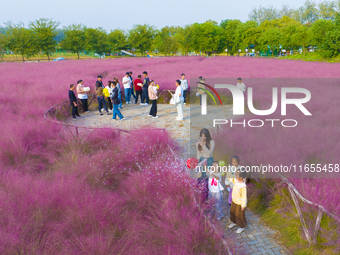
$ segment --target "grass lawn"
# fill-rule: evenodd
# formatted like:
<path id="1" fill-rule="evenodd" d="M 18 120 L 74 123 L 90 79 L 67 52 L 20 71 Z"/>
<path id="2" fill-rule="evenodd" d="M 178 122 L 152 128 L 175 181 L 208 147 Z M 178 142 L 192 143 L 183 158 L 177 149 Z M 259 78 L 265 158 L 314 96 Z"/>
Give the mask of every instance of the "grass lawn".
<path id="1" fill-rule="evenodd" d="M 334 220 L 325 214 L 322 217 L 316 243 L 312 245 L 307 242 L 296 208 L 288 190 L 283 184 L 279 189 L 275 181 L 268 179 L 255 182 L 255 187 L 251 189 L 251 194 L 248 201 L 248 205 L 252 211 L 259 215 L 261 220 L 270 227 L 279 231 L 281 235 L 277 237 L 285 246 L 288 249 L 294 254 L 339 254 L 339 246 L 337 242 L 339 235 L 337 230 L 338 226 Z M 311 236 L 313 235 L 314 228 L 317 215 L 317 209 L 307 205 L 298 199 L 307 227 Z"/>

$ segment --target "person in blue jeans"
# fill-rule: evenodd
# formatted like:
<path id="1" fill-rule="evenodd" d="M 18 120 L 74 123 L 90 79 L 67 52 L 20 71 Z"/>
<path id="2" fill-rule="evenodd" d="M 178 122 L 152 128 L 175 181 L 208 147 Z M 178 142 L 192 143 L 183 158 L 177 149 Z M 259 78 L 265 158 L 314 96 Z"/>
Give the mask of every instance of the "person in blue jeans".
<path id="1" fill-rule="evenodd" d="M 116 116 L 119 115 L 117 116 L 121 119 L 119 120 L 124 120 L 124 117 L 118 108 L 119 105 L 121 100 L 118 97 L 118 89 L 114 80 L 112 83 L 112 85 L 114 88 L 112 92 L 112 96 L 111 97 L 113 105 L 113 116 L 112 120 L 115 120 L 116 122 Z"/>
<path id="2" fill-rule="evenodd" d="M 132 95 L 135 100 L 136 98 L 136 96 L 134 92 L 134 84 L 132 76 L 132 71 L 129 72 L 130 75 L 129 75 L 131 82 L 131 95 Z"/>
<path id="3" fill-rule="evenodd" d="M 107 113 L 107 115 L 111 115 L 110 114 L 107 107 L 105 99 L 105 96 L 103 92 L 103 88 L 98 84 L 96 84 L 96 91 L 98 103 L 98 108 L 100 115 L 103 115 L 102 111 L 101 113 L 102 107 L 102 105 Z"/>
<path id="4" fill-rule="evenodd" d="M 118 106 L 118 109 L 122 109 L 122 91 L 120 87 L 120 85 L 118 79 L 119 78 L 114 78 L 115 83 L 116 81 L 116 86 L 118 90 L 118 99 L 120 99 L 120 102 Z"/>
<path id="5" fill-rule="evenodd" d="M 122 81 L 124 89 L 125 97 L 126 104 L 130 104 L 131 102 L 131 80 L 129 75 L 131 74 L 128 72 L 125 73 L 127 74 L 123 77 Z"/>
<path id="6" fill-rule="evenodd" d="M 209 186 L 209 197 L 212 201 L 215 206 L 215 208 L 211 208 L 210 212 L 210 216 L 212 216 L 215 212 L 217 220 L 221 220 L 224 216 L 223 211 L 222 213 L 223 197 L 223 192 L 222 192 L 224 189 L 222 185 L 221 186 L 222 175 L 220 171 L 219 170 L 219 165 L 218 161 L 213 161 L 212 165 L 209 172 L 207 173 L 209 176 L 208 184 Z"/>

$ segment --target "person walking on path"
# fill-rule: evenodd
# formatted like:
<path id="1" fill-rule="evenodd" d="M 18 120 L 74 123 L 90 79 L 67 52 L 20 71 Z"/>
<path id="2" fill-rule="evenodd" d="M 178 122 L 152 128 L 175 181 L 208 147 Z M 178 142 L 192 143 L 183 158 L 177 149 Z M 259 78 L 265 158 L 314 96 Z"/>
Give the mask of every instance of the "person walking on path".
<path id="1" fill-rule="evenodd" d="M 172 95 L 174 98 L 174 102 L 177 107 L 178 117 L 175 119 L 179 121 L 183 120 L 183 105 L 184 101 L 183 96 L 183 90 L 181 86 L 181 81 L 179 80 L 177 80 L 175 84 L 176 84 L 176 88 L 177 87 L 174 95 Z"/>
<path id="2" fill-rule="evenodd" d="M 131 80 L 129 76 L 131 74 L 128 72 L 125 73 L 127 74 L 123 77 L 122 81 L 124 89 L 125 97 L 126 104 L 130 104 L 132 102 L 130 101 L 131 95 Z"/>
<path id="3" fill-rule="evenodd" d="M 247 205 L 247 189 L 246 184 L 244 180 L 247 176 L 247 174 L 244 168 L 241 168 L 241 170 L 236 172 L 236 179 L 237 181 L 235 182 L 232 194 L 232 203 L 230 211 L 230 219 L 232 223 L 227 227 L 231 229 L 237 225 L 239 227 L 236 232 L 238 234 L 242 233 L 244 231 L 244 227 L 248 224 L 247 223 L 245 215 L 245 209 Z"/>
<path id="4" fill-rule="evenodd" d="M 97 76 L 97 80 L 95 84 L 96 88 L 100 86 L 100 87 L 105 88 L 102 82 L 102 76 Z"/>
<path id="5" fill-rule="evenodd" d="M 111 99 L 112 99 L 113 107 L 113 116 L 112 120 L 116 120 L 116 118 L 117 114 L 121 121 L 122 119 L 123 121 L 124 117 L 121 113 L 119 109 L 120 100 L 118 96 L 119 96 L 119 92 L 117 86 L 115 85 L 117 85 L 115 81 L 113 81 L 112 84 L 113 89 Z"/>
<path id="6" fill-rule="evenodd" d="M 200 97 L 200 105 L 202 105 L 202 94 L 203 96 L 206 92 L 203 89 L 205 89 L 205 84 L 204 86 L 205 80 L 201 75 L 199 78 L 199 81 L 196 94 L 197 95 Z M 200 87 L 201 89 L 199 89 Z"/>
<path id="7" fill-rule="evenodd" d="M 79 80 L 77 83 L 77 87 L 76 89 L 78 97 L 78 99 L 80 99 L 82 106 L 84 114 L 85 113 L 89 113 L 90 111 L 88 109 L 88 96 L 86 91 L 84 91 L 83 80 Z"/>
<path id="8" fill-rule="evenodd" d="M 138 75 L 138 78 L 134 80 L 134 87 L 136 92 L 135 103 L 136 105 L 138 101 L 138 98 L 139 96 L 142 103 L 142 89 L 143 83 L 141 79 L 141 75 Z"/>
<path id="9" fill-rule="evenodd" d="M 183 90 L 184 106 L 186 103 L 186 101 L 187 91 L 189 87 L 187 80 L 185 79 L 185 75 L 183 72 L 181 75 L 181 86 Z"/>
<path id="10" fill-rule="evenodd" d="M 153 80 L 149 82 L 151 83 L 150 84 L 148 90 L 148 95 L 150 99 L 152 102 L 152 106 L 149 113 L 149 116 L 152 116 L 152 118 L 158 118 L 157 113 L 157 89 L 158 89 L 154 81 Z"/>
<path id="11" fill-rule="evenodd" d="M 105 111 L 106 109 L 107 115 L 110 115 L 109 111 L 108 111 L 106 103 L 104 94 L 103 93 L 103 87 L 101 87 L 99 83 L 96 83 L 97 87 L 96 86 L 96 90 L 98 105 L 98 109 L 100 113 L 100 115 L 103 115 L 102 110 L 102 106 L 104 106 Z"/>
<path id="12" fill-rule="evenodd" d="M 142 105 L 148 105 L 149 99 L 148 94 L 149 80 L 150 82 L 148 75 L 148 74 L 145 70 L 143 73 L 144 79 L 143 83 L 142 96 Z"/>
<path id="13" fill-rule="evenodd" d="M 77 103 L 77 99 L 74 92 L 75 88 L 74 84 L 72 84 L 70 85 L 69 96 L 70 102 L 72 109 L 72 117 L 73 119 L 77 119 L 77 117 L 81 117 L 80 116 L 78 112 Z"/>
<path id="14" fill-rule="evenodd" d="M 114 78 L 115 83 L 116 81 L 116 86 L 118 90 L 118 98 L 120 101 L 119 105 L 118 106 L 119 109 L 122 109 L 122 90 L 120 86 L 118 78 Z"/>
<path id="15" fill-rule="evenodd" d="M 130 70 L 129 75 L 131 81 L 130 85 L 131 83 L 131 94 L 135 100 L 136 98 L 136 96 L 134 92 L 134 85 L 132 75 L 132 70 L 131 72 Z"/>

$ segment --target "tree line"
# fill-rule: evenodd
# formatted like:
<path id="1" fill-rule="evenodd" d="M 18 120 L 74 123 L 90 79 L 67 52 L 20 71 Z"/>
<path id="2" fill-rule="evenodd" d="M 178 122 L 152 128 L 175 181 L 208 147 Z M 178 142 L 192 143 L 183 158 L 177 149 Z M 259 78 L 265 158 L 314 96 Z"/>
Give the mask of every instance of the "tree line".
<path id="1" fill-rule="evenodd" d="M 5 28 L 0 28 L 0 58 L 7 49 L 22 56 L 22 61 L 39 53 L 47 55 L 48 61 L 57 48 L 69 51 L 78 55 L 83 52 L 93 52 L 99 55 L 127 50 L 144 54 L 151 51 L 156 51 L 168 55 L 179 53 L 186 55 L 193 52 L 209 54 L 226 52 L 231 55 L 238 54 L 239 49 L 254 49 L 258 51 L 268 51 L 272 53 L 280 49 L 292 50 L 301 49 L 304 55 L 308 46 L 317 47 L 319 54 L 326 59 L 340 55 L 340 16 L 339 12 L 340 2 L 323 2 L 318 5 L 311 1 L 307 0 L 304 6 L 294 10 L 284 5 L 281 10 L 270 7 L 262 7 L 254 8 L 249 15 L 249 20 L 245 22 L 227 19 L 219 24 L 213 20 L 209 20 L 203 23 L 196 23 L 184 26 L 168 26 L 158 29 L 149 25 L 136 25 L 131 29 L 127 31 L 119 29 L 112 30 L 108 33 L 102 28 L 90 28 L 80 24 L 73 24 L 58 30 L 60 23 L 51 19 L 40 19 L 29 23 L 28 28 L 22 23 L 15 24 L 11 22 L 5 23 Z"/>

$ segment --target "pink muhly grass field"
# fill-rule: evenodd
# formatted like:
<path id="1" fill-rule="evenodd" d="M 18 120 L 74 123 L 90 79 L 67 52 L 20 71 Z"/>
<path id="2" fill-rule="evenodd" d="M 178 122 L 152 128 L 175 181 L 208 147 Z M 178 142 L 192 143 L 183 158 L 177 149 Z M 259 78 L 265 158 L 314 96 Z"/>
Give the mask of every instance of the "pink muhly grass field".
<path id="1" fill-rule="evenodd" d="M 0 231 L 0 254 L 119 254 L 134 254 L 138 253 L 147 254 L 205 254 L 218 253 L 223 251 L 220 235 L 213 234 L 206 227 L 203 216 L 197 209 L 194 196 L 199 197 L 194 184 L 183 168 L 184 162 L 176 162 L 168 147 L 180 153 L 179 149 L 165 132 L 154 130 L 139 130 L 119 137 L 109 129 L 97 130 L 89 136 L 85 135 L 77 142 L 62 130 L 51 130 L 50 137 L 35 135 L 32 140 L 49 139 L 55 147 L 43 146 L 41 141 L 29 146 L 40 146 L 46 152 L 39 154 L 26 148 L 26 161 L 2 161 L 0 176 L 0 206 L 1 210 Z M 39 165 L 33 159 L 37 157 L 41 158 L 45 164 Z M 139 143 L 135 142 L 137 136 Z"/>
<path id="2" fill-rule="evenodd" d="M 153 254 L 215 254 L 223 250 L 219 235 L 212 234 L 204 223 L 203 216 L 198 213 L 193 195 L 199 197 L 190 179 L 181 171 L 185 162 L 175 162 L 166 144 L 180 154 L 180 150 L 167 134 L 145 129 L 123 137 L 112 134 L 112 130 L 97 130 L 90 136 L 82 135 L 78 143 L 65 127 L 51 123 L 43 118 L 43 113 L 54 105 L 68 99 L 69 85 L 83 78 L 85 86 L 90 86 L 93 92 L 97 75 L 102 75 L 104 84 L 115 77 L 121 80 L 126 71 L 132 71 L 134 79 L 143 71 L 148 71 L 150 79 L 154 79 L 162 89 L 175 89 L 175 81 L 184 72 L 188 80 L 202 76 L 212 78 L 230 77 L 257 78 L 323 78 L 340 77 L 339 64 L 233 57 L 175 57 L 171 58 L 147 58 L 29 63 L 0 63 L 0 128 L 1 132 L 0 143 L 0 254 L 134 254 L 138 253 Z M 249 132 L 245 138 L 240 133 L 232 131 L 224 138 L 228 145 L 225 152 L 229 155 L 238 154 L 244 164 L 251 164 L 266 159 L 294 161 L 305 163 L 313 156 L 324 161 L 333 161 L 339 153 L 337 122 L 338 118 L 337 88 L 334 84 L 329 90 L 327 84 L 311 85 L 312 98 L 325 93 L 324 97 L 312 104 L 313 114 L 326 122 L 323 126 L 312 119 L 304 124 L 304 130 L 289 131 L 288 135 L 295 135 L 304 142 L 292 148 L 284 135 L 277 137 L 275 149 L 272 142 L 263 147 L 264 133 L 253 134 Z M 306 197 L 322 204 L 335 212 L 339 212 L 339 207 L 333 202 L 338 200 L 339 186 L 336 180 L 307 180 L 295 182 Z M 325 115 L 317 114 L 318 109 L 326 109 Z M 225 148 L 218 144 L 217 149 Z M 299 113 L 292 112 L 292 117 Z M 334 136 L 333 142 L 328 137 Z"/>

